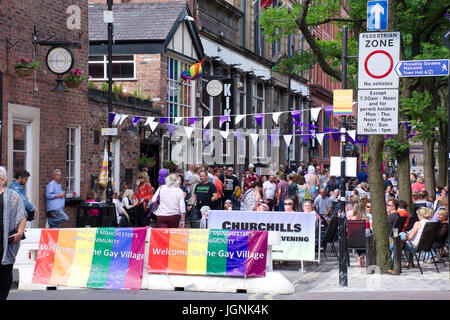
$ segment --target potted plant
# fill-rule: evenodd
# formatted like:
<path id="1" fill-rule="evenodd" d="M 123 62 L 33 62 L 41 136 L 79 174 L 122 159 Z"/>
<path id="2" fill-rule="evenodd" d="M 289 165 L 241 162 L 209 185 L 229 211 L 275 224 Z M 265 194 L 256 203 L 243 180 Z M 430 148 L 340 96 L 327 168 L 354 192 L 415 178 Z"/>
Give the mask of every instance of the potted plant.
<path id="1" fill-rule="evenodd" d="M 140 167 L 144 167 L 151 168 L 155 166 L 156 164 L 156 160 L 152 158 L 141 155 L 141 157 L 139 159 L 138 163 Z"/>
<path id="2" fill-rule="evenodd" d="M 31 61 L 27 59 L 21 58 L 16 61 L 16 64 L 13 66 L 17 74 L 21 77 L 26 77 L 32 75 L 32 74 L 36 68 L 40 65 L 40 62 L 35 60 L 36 61 Z"/>
<path id="3" fill-rule="evenodd" d="M 67 73 L 64 78 L 64 82 L 68 88 L 78 88 L 84 80 L 88 79 L 88 76 L 84 73 L 86 72 L 77 68 L 76 68 Z"/>
<path id="4" fill-rule="evenodd" d="M 164 160 L 163 163 L 163 168 L 164 168 L 168 169 L 173 170 L 177 168 L 177 166 L 173 161 L 169 160 Z"/>

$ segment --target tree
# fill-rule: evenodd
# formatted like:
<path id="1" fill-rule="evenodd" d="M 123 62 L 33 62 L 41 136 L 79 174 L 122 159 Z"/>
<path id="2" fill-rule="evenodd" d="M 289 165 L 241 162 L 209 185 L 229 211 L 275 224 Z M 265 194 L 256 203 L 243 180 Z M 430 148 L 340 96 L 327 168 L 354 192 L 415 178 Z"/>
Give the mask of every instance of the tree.
<path id="1" fill-rule="evenodd" d="M 341 76 L 342 34 L 338 33 L 335 40 L 324 41 L 315 39 L 312 31 L 314 27 L 322 24 L 331 23 L 341 26 L 345 25 L 349 26 L 350 36 L 348 46 L 349 56 L 357 56 L 357 40 L 366 23 L 366 17 L 367 3 L 359 0 L 340 1 L 336 0 L 302 0 L 290 10 L 285 7 L 265 9 L 261 16 L 261 22 L 268 41 L 290 34 L 299 29 L 310 47 L 310 52 L 297 53 L 293 56 L 279 62 L 274 68 L 280 72 L 298 72 L 309 69 L 311 65 L 318 63 L 323 71 L 337 81 L 340 81 Z M 389 30 L 398 30 L 402 32 L 402 43 L 401 56 L 410 59 L 418 56 L 423 52 L 422 43 L 434 42 L 444 27 L 442 20 L 450 6 L 443 4 L 441 0 L 390 0 L 388 9 L 389 23 Z M 370 136 L 368 145 L 369 151 L 368 169 L 370 180 L 375 243 L 377 254 L 377 264 L 384 273 L 390 269 L 389 247 L 387 242 L 388 236 L 384 195 L 384 187 L 382 176 L 382 153 L 384 146 L 384 136 Z M 400 128 L 397 140 L 397 146 L 403 146 L 399 159 L 399 165 L 402 169 L 399 176 L 399 185 L 405 198 L 410 201 L 408 132 L 404 123 Z M 348 65 L 347 88 L 356 88 L 357 61 L 351 58 Z M 405 79 L 401 82 L 404 87 L 401 93 L 403 99 L 411 98 L 411 90 L 424 80 L 420 79 L 413 81 Z M 402 121 L 411 120 L 408 115 L 401 114 Z"/>

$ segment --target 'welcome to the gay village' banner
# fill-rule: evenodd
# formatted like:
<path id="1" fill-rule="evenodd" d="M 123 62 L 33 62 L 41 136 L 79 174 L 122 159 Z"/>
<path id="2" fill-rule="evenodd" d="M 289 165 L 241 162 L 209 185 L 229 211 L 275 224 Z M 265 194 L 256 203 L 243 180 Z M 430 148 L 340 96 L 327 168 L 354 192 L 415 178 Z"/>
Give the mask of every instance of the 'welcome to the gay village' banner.
<path id="1" fill-rule="evenodd" d="M 151 229 L 149 253 L 148 273 L 155 273 L 186 274 L 199 275 L 247 276 L 265 276 L 268 233 L 263 231 L 200 229 Z"/>
<path id="2" fill-rule="evenodd" d="M 43 229 L 41 235 L 32 282 L 38 284 L 61 285 L 80 287 L 86 287 L 116 289 L 140 289 L 141 285 L 144 260 L 145 242 L 147 228 L 81 228 L 77 229 Z"/>

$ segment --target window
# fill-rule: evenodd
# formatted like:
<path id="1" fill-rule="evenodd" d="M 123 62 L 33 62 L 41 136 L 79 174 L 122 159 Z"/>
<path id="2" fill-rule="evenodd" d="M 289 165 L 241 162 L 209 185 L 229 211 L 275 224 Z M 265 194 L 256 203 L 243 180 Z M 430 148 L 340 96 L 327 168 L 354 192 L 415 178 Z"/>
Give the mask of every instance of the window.
<path id="1" fill-rule="evenodd" d="M 240 28 L 241 46 L 246 46 L 246 17 L 247 11 L 246 4 L 246 0 L 241 0 L 240 4 L 240 8 L 243 13 L 243 16 L 241 17 Z"/>
<path id="2" fill-rule="evenodd" d="M 67 127 L 67 155 L 66 159 L 67 167 L 67 182 L 66 197 L 80 197 L 80 175 L 81 153 L 81 127 L 79 126 Z"/>
<path id="3" fill-rule="evenodd" d="M 288 56 L 290 57 L 294 55 L 295 51 L 295 32 L 289 34 L 288 39 Z"/>
<path id="4" fill-rule="evenodd" d="M 26 136 L 30 133 L 29 124 L 23 122 L 15 121 L 13 125 L 13 164 L 14 172 L 21 170 L 28 170 L 29 165 L 29 161 L 27 161 L 27 148 L 29 141 L 29 137 Z"/>
<path id="5" fill-rule="evenodd" d="M 113 80 L 136 80 L 135 61 L 135 55 L 112 55 L 112 72 Z M 89 57 L 89 74 L 93 80 L 108 80 L 108 61 L 106 55 L 94 55 Z"/>
<path id="6" fill-rule="evenodd" d="M 169 122 L 173 123 L 176 117 L 181 117 L 185 118 L 181 122 L 177 123 L 182 126 L 188 125 L 188 117 L 193 116 L 193 114 L 195 99 L 194 87 L 195 81 L 188 80 L 184 80 L 180 83 L 182 79 L 180 74 L 184 71 L 189 69 L 191 65 L 173 58 L 171 57 L 167 57 L 167 103 Z"/>
<path id="7" fill-rule="evenodd" d="M 264 35 L 263 35 L 259 21 L 260 7 L 260 0 L 256 0 L 255 2 L 254 0 L 254 52 L 260 56 L 264 56 Z"/>
<path id="8" fill-rule="evenodd" d="M 280 52 L 281 50 L 281 38 L 276 38 L 272 43 L 272 56 L 274 56 Z M 279 36 L 280 33 L 278 29 L 275 31 L 275 35 L 278 36 Z"/>

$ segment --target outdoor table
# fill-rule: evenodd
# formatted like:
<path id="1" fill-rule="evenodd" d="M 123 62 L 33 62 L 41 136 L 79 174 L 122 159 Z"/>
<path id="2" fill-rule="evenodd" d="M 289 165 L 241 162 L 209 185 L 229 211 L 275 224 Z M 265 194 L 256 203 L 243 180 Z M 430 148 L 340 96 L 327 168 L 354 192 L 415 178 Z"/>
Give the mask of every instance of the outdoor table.
<path id="1" fill-rule="evenodd" d="M 111 204 L 109 205 L 105 203 L 95 202 L 84 202 L 77 207 L 76 226 L 77 228 L 92 227 L 113 227 L 117 226 L 117 221 L 115 211 L 115 205 Z M 98 216 L 90 216 L 87 211 L 91 209 L 98 209 Z"/>

